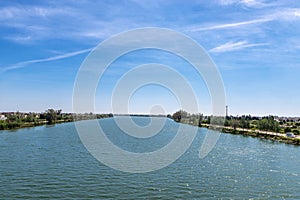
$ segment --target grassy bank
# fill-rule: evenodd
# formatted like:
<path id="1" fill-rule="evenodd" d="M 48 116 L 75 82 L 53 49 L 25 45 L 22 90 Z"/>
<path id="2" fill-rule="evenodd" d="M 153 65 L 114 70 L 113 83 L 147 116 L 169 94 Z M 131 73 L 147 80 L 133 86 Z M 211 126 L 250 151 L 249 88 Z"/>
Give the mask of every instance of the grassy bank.
<path id="1" fill-rule="evenodd" d="M 266 139 L 274 141 L 282 142 L 287 144 L 300 145 L 300 139 L 299 137 L 293 138 L 288 137 L 284 134 L 272 132 L 266 132 L 257 130 L 245 129 L 234 129 L 230 127 L 222 127 L 222 132 L 225 133 L 231 134 L 248 136 L 262 139 Z M 213 130 L 213 126 L 207 124 L 203 124 L 202 126 L 208 128 L 212 128 Z"/>
<path id="2" fill-rule="evenodd" d="M 247 136 L 256 137 L 258 138 L 271 140 L 285 143 L 290 144 L 296 145 L 300 145 L 300 138 L 292 138 L 280 135 L 273 135 L 264 133 L 260 133 L 251 131 L 234 131 L 236 132 L 228 131 L 224 131 L 224 133 L 239 134 Z"/>

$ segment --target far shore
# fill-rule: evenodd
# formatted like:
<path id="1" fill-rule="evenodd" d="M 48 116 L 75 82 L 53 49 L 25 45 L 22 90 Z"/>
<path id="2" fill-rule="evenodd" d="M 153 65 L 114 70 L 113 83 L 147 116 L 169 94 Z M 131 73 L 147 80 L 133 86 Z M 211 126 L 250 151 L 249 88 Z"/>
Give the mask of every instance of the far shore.
<path id="1" fill-rule="evenodd" d="M 11 128 L 7 128 L 1 129 L 0 130 L 16 130 L 24 128 L 28 128 L 40 126 L 51 125 L 59 124 L 64 123 L 74 122 L 74 120 L 58 120 L 50 124 L 45 120 L 43 121 L 39 121 L 38 123 L 32 122 L 21 123 L 19 126 Z"/>

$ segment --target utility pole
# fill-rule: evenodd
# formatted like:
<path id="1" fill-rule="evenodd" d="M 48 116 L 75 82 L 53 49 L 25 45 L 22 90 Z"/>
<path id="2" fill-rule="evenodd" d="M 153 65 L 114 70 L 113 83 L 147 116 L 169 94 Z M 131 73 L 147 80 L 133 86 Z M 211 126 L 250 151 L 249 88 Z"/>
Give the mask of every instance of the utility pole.
<path id="1" fill-rule="evenodd" d="M 226 117 L 228 117 L 228 105 L 226 105 Z"/>

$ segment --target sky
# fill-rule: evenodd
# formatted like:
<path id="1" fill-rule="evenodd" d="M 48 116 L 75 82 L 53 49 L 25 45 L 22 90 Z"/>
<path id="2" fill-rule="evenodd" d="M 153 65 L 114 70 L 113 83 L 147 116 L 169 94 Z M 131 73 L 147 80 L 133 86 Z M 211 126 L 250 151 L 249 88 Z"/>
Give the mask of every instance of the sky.
<path id="1" fill-rule="evenodd" d="M 87 58 L 89 54 L 98 44 L 115 35 L 132 29 L 148 27 L 155 27 L 171 29 L 188 36 L 204 48 L 216 65 L 222 78 L 226 95 L 226 103 L 229 107 L 229 115 L 241 115 L 248 114 L 255 115 L 300 116 L 300 80 L 300 1 L 296 0 L 277 1 L 257 0 L 227 0 L 193 1 L 162 0 L 158 1 L 135 0 L 121 1 L 88 1 L 84 0 L 46 1 L 20 1 L 0 1 L 0 111 L 31 111 L 40 112 L 50 108 L 61 109 L 65 112 L 72 112 L 72 99 L 75 80 L 81 65 Z M 147 49 L 128 53 L 122 56 L 111 64 L 100 81 L 95 94 L 95 113 L 122 112 L 112 109 L 111 102 L 114 87 L 125 73 L 137 66 L 148 63 L 159 63 L 170 66 L 187 79 L 196 94 L 199 107 L 198 112 L 211 115 L 212 109 L 211 97 L 203 79 L 188 62 L 168 52 L 151 49 Z M 149 113 L 151 110 L 158 113 L 173 113 L 181 107 L 179 101 L 171 91 L 159 85 L 151 84 L 140 88 L 132 93 L 131 99 L 127 99 L 129 113 Z"/>

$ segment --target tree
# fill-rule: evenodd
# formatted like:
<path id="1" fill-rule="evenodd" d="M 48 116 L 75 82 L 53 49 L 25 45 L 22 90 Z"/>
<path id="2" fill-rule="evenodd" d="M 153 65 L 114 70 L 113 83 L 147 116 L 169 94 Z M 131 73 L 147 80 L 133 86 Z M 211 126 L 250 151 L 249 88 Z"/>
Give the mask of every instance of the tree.
<path id="1" fill-rule="evenodd" d="M 203 119 L 203 114 L 199 114 L 198 125 L 198 127 L 201 127 L 203 125 L 201 124 Z"/>
<path id="2" fill-rule="evenodd" d="M 60 109 L 56 111 L 56 116 L 57 120 L 61 120 L 63 116 L 62 115 L 62 109 Z"/>
<path id="3" fill-rule="evenodd" d="M 55 123 L 57 115 L 57 112 L 53 109 L 48 109 L 45 113 L 45 119 L 46 119 L 48 124 L 52 124 Z"/>
<path id="4" fill-rule="evenodd" d="M 181 112 L 182 111 L 179 111 L 175 112 L 172 116 L 173 120 L 177 122 L 180 122 L 182 117 Z"/>
<path id="5" fill-rule="evenodd" d="M 295 129 L 291 131 L 296 135 L 299 135 L 299 130 Z"/>
<path id="6" fill-rule="evenodd" d="M 226 117 L 216 116 L 211 116 L 210 121 L 210 123 L 211 125 L 224 126 L 225 118 Z"/>
<path id="7" fill-rule="evenodd" d="M 231 127 L 233 127 L 234 131 L 236 131 L 236 127 L 237 128 L 239 124 L 239 120 L 235 119 L 231 120 L 231 124 L 230 122 Z"/>
<path id="8" fill-rule="evenodd" d="M 292 131 L 290 127 L 285 127 L 284 130 L 285 133 L 290 132 Z"/>
<path id="9" fill-rule="evenodd" d="M 241 120 L 240 118 L 239 127 L 240 127 L 244 129 L 245 127 L 246 129 L 250 128 L 250 123 L 248 119 L 246 117 L 242 116 Z"/>
<path id="10" fill-rule="evenodd" d="M 211 123 L 211 116 L 208 116 L 206 119 L 206 123 L 209 124 Z"/>
<path id="11" fill-rule="evenodd" d="M 186 118 L 188 115 L 188 113 L 187 112 L 183 110 L 180 110 L 176 112 L 172 115 L 173 120 L 177 121 L 175 122 L 180 122 L 182 118 Z"/>
<path id="12" fill-rule="evenodd" d="M 226 117 L 224 123 L 225 128 L 226 127 L 230 126 L 230 118 L 228 117 Z"/>
<path id="13" fill-rule="evenodd" d="M 259 129 L 262 130 L 267 131 L 271 131 L 278 132 L 279 130 L 279 123 L 276 121 L 275 121 L 273 116 L 267 116 L 269 117 L 264 117 L 258 121 L 258 125 L 257 123 Z"/>

